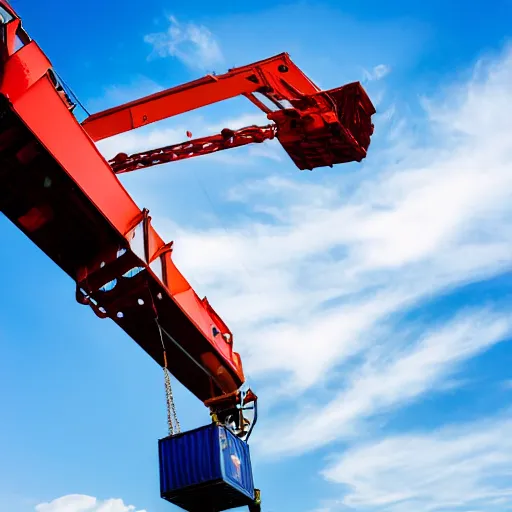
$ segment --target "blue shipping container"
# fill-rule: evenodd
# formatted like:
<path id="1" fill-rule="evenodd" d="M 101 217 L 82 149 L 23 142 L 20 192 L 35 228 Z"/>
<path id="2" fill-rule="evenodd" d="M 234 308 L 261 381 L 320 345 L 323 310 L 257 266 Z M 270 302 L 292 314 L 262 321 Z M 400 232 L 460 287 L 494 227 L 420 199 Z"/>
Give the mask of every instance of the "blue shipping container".
<path id="1" fill-rule="evenodd" d="M 241 440 L 225 427 L 214 424 L 210 425 L 159 440 L 160 483 L 161 497 L 185 510 L 195 512 L 215 512 L 252 504 L 254 499 L 254 487 L 249 447 L 246 442 Z"/>

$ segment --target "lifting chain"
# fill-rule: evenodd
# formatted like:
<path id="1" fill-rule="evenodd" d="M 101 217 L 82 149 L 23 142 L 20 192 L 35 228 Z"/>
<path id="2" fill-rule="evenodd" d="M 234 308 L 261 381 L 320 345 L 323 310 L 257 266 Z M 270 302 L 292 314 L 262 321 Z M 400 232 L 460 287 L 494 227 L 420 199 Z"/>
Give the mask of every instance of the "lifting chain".
<path id="1" fill-rule="evenodd" d="M 157 318 L 155 318 L 159 331 L 160 339 L 162 344 L 164 360 L 164 367 L 163 367 L 165 387 L 167 410 L 167 419 L 169 434 L 171 436 L 175 435 L 181 432 L 180 424 L 178 419 L 172 390 L 170 377 L 170 373 L 167 367 L 167 356 L 163 339 L 162 330 Z"/>
<path id="2" fill-rule="evenodd" d="M 165 387 L 166 392 L 167 412 L 167 418 L 169 433 L 172 436 L 181 432 L 180 424 L 178 419 L 174 401 L 170 378 L 170 374 L 166 366 L 163 369 L 164 373 Z M 164 351 L 164 357 L 166 360 L 166 355 Z"/>

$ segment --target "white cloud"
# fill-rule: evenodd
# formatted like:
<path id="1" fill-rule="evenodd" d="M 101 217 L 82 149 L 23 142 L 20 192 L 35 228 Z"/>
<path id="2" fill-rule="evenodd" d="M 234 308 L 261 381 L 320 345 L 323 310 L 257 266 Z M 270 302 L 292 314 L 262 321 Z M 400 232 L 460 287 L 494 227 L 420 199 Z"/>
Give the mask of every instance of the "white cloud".
<path id="1" fill-rule="evenodd" d="M 98 148 L 105 158 L 109 159 L 114 157 L 120 152 L 124 152 L 130 154 L 166 146 L 168 145 L 187 141 L 186 129 L 175 127 L 168 127 L 164 129 L 147 128 L 141 128 L 140 131 L 130 131 L 102 140 L 97 143 Z"/>
<path id="2" fill-rule="evenodd" d="M 296 398 L 311 388 L 320 393 L 325 385 L 338 387 L 335 396 L 367 397 L 363 410 L 348 416 L 328 400 L 317 413 L 321 416 L 330 411 L 341 422 L 336 428 L 343 431 L 377 411 L 406 404 L 410 398 L 400 385 L 411 385 L 416 397 L 427 391 L 430 385 L 442 386 L 455 364 L 497 342 L 508 326 L 491 307 L 489 320 L 481 310 L 475 330 L 483 336 L 475 340 L 467 330 L 474 321 L 463 316 L 448 325 L 438 320 L 439 333 L 432 331 L 422 346 L 419 335 L 406 337 L 410 351 L 400 351 L 392 362 L 381 354 L 397 354 L 400 329 L 411 327 L 400 320 L 400 314 L 466 284 L 498 275 L 511 268 L 512 174 L 511 145 L 512 131 L 511 52 L 507 52 L 468 84 L 430 102 L 423 129 L 416 139 L 405 122 L 399 128 L 406 136 L 385 138 L 391 118 L 379 119 L 374 141 L 386 145 L 386 150 L 371 152 L 359 175 L 338 167 L 339 174 L 317 170 L 314 185 L 300 172 L 286 178 L 273 175 L 287 170 L 268 169 L 271 178 L 243 183 L 226 196 L 238 201 L 245 214 L 222 219 L 223 229 L 186 228 L 158 221 L 166 238 L 176 240 L 174 258 L 202 295 L 206 291 L 213 305 L 232 327 L 250 379 L 270 379 L 268 390 L 260 389 L 265 401 Z M 378 390 L 379 382 L 370 375 L 354 386 L 358 376 L 370 359 L 372 375 L 391 379 L 394 396 Z M 289 450 L 288 444 L 276 439 L 272 445 L 263 421 L 254 439 L 263 439 L 269 451 Z M 426 375 L 424 380 L 411 382 L 404 361 L 412 360 Z M 309 431 L 311 447 L 326 440 L 326 428 Z M 248 218 L 247 210 L 267 214 L 266 220 Z M 332 384 L 337 371 L 346 377 Z M 435 341 L 446 340 L 447 351 Z M 397 368 L 405 370 L 394 380 Z M 298 450 L 305 448 L 297 441 Z"/>
<path id="3" fill-rule="evenodd" d="M 221 49 L 216 39 L 213 35 L 206 27 L 192 23 L 181 24 L 174 16 L 169 17 L 170 25 L 166 32 L 153 33 L 145 36 L 144 41 L 152 45 L 153 49 L 152 55 L 163 57 L 176 57 L 189 67 L 206 70 L 210 70 L 214 66 L 223 63 L 224 59 Z"/>
<path id="4" fill-rule="evenodd" d="M 391 71 L 390 66 L 384 64 L 380 64 L 373 67 L 371 71 L 363 70 L 364 79 L 367 81 L 372 81 L 379 80 L 383 78 L 388 75 Z"/>
<path id="5" fill-rule="evenodd" d="M 400 435 L 386 438 L 351 448 L 342 455 L 337 457 L 323 473 L 329 481 L 347 486 L 347 493 L 341 501 L 342 505 L 365 511 L 403 512 L 408 510 L 431 511 L 473 511 L 500 512 L 512 507 L 512 485 L 509 478 L 512 473 L 512 443 L 510 435 L 512 420 L 506 417 L 482 422 L 449 426 L 434 432 Z M 339 510 L 334 505 L 331 510 Z"/>
<path id="6" fill-rule="evenodd" d="M 391 354 L 382 354 L 382 348 L 369 352 L 364 365 L 349 373 L 343 390 L 333 397 L 326 405 L 308 408 L 308 412 L 300 411 L 297 417 L 288 418 L 289 426 L 285 439 L 270 428 L 261 433 L 260 448 L 269 453 L 298 453 L 322 446 L 342 437 L 360 432 L 361 420 L 408 403 L 429 392 L 434 391 L 439 384 L 456 369 L 457 365 L 501 341 L 512 332 L 512 321 L 508 315 L 494 315 L 487 311 L 470 311 L 440 327 L 434 326 L 415 343 L 408 339 L 404 350 L 395 346 L 399 344 L 394 339 L 395 349 Z M 418 335 L 414 333 L 413 339 Z"/>
<path id="7" fill-rule="evenodd" d="M 272 141 L 266 141 L 263 143 L 254 145 L 249 147 L 248 153 L 250 158 L 266 158 L 278 162 L 282 162 L 285 157 L 284 155 L 284 151 L 279 145 L 278 141 L 274 140 Z"/>
<path id="8" fill-rule="evenodd" d="M 392 313 L 431 295 L 461 284 L 501 272 L 510 266 L 508 250 L 512 237 L 510 230 L 502 228 L 511 214 L 509 191 L 512 185 L 511 163 L 498 150 L 489 156 L 486 144 L 495 144 L 491 125 L 482 132 L 489 135 L 476 146 L 472 140 L 465 140 L 455 147 L 441 145 L 403 148 L 394 158 L 404 160 L 387 166 L 380 172 L 369 168 L 363 181 L 345 193 L 349 182 L 342 179 L 322 184 L 321 170 L 317 171 L 319 184 L 311 185 L 274 177 L 239 187 L 236 196 L 240 201 L 257 207 L 273 207 L 278 213 L 278 218 L 266 223 L 249 222 L 229 231 L 169 230 L 169 235 L 177 239 L 176 256 L 195 278 L 213 291 L 219 310 L 225 311 L 243 332 L 254 368 L 273 365 L 274 369 L 295 366 L 297 379 L 307 379 L 309 374 L 299 362 L 312 363 L 307 339 L 323 325 L 330 334 L 324 345 L 319 335 L 316 342 L 323 344 L 312 364 L 325 357 L 329 365 L 340 361 L 333 352 L 336 346 L 357 346 L 364 330 Z M 341 300 L 340 305 L 325 310 L 324 302 L 335 297 Z M 287 356 L 290 346 L 296 346 L 293 360 Z M 280 324 L 261 324 L 279 318 Z M 449 116 L 456 123 L 458 111 Z M 265 326 L 265 340 L 258 334 Z M 261 348 L 261 343 L 274 357 Z M 503 149 L 508 146 L 502 137 Z"/>
<path id="9" fill-rule="evenodd" d="M 35 507 L 35 512 L 147 512 L 143 510 L 137 510 L 133 505 L 125 505 L 121 499 L 108 499 L 103 501 L 91 496 L 74 494 L 58 498 L 48 503 L 41 503 Z"/>

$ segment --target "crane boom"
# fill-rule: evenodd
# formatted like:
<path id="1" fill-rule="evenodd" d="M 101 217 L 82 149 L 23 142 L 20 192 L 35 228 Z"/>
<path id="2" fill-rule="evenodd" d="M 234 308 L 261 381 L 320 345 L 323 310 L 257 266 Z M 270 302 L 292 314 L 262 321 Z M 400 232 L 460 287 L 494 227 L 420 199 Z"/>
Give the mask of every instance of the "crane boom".
<path id="1" fill-rule="evenodd" d="M 194 81 L 158 92 L 90 116 L 81 124 L 94 141 L 97 141 L 208 105 L 241 95 L 246 95 L 253 101 L 258 101 L 252 93 L 259 92 L 272 101 L 280 101 L 288 99 L 292 95 L 298 98 L 321 91 L 291 60 L 286 52 L 276 56 L 245 66 L 232 69 L 222 75 L 209 75 Z"/>
<path id="2" fill-rule="evenodd" d="M 45 54 L 23 29 L 19 18 L 5 0 L 0 0 L 0 174 L 0 211 L 65 272 L 73 279 L 76 288 L 75 297 L 79 303 L 89 306 L 98 317 L 113 320 L 161 366 L 167 363 L 169 371 L 201 401 L 214 401 L 218 397 L 230 396 L 235 406 L 238 391 L 245 381 L 241 358 L 235 350 L 232 332 L 205 298 L 200 298 L 173 262 L 172 255 L 173 244 L 163 240 L 152 226 L 149 211 L 138 207 L 73 114 L 73 104 Z"/>
<path id="3" fill-rule="evenodd" d="M 302 170 L 361 160 L 365 158 L 373 130 L 371 119 L 376 110 L 359 82 L 322 92 L 292 61 L 286 52 L 275 56 L 243 67 L 235 68 L 220 76 L 212 75 L 144 97 L 92 115 L 83 121 L 82 125 L 93 140 L 97 141 L 207 105 L 240 95 L 244 96 L 264 112 L 273 123 L 270 127 L 249 127 L 235 132 L 228 127 L 223 131 L 233 133 L 235 143 L 229 143 L 225 136 L 221 134 L 138 153 L 129 157 L 126 153 L 121 153 L 109 161 L 115 172 L 121 173 L 169 162 L 262 141 L 262 133 L 268 139 L 276 137 L 298 168 Z M 261 95 L 272 105 L 272 109 L 255 94 Z"/>

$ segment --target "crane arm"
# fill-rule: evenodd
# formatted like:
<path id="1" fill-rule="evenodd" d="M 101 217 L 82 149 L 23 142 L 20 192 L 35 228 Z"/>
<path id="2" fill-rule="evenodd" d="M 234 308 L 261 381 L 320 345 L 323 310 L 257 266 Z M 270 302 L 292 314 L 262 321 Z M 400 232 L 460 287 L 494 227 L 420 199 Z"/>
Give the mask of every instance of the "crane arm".
<path id="1" fill-rule="evenodd" d="M 274 139 L 276 132 L 276 125 L 269 125 L 263 127 L 251 126 L 236 130 L 225 129 L 219 134 L 205 137 L 156 149 L 133 154 L 120 153 L 108 162 L 115 174 L 120 174 L 161 164 L 214 153 L 219 151 L 243 146 L 254 143 L 258 143 Z"/>
<path id="2" fill-rule="evenodd" d="M 297 167 L 302 170 L 362 160 L 366 155 L 373 129 L 371 118 L 375 112 L 375 108 L 360 83 L 356 82 L 326 91 L 320 90 L 291 60 L 287 52 L 246 66 L 232 69 L 225 74 L 217 76 L 211 75 L 124 104 L 89 116 L 81 125 L 95 142 L 96 141 L 242 94 L 264 112 L 273 124 L 269 126 L 244 128 L 236 131 L 225 129 L 223 133 L 130 155 L 122 152 L 109 162 L 115 173 L 119 174 L 160 164 L 207 154 L 273 138 L 277 138 Z M 265 97 L 275 108 L 271 108 L 257 97 L 256 92 Z M 226 138 L 228 131 L 234 135 Z"/>
<path id="3" fill-rule="evenodd" d="M 245 96 L 267 113 L 271 110 L 254 96 L 255 92 L 261 93 L 281 109 L 280 101 L 298 99 L 321 91 L 293 62 L 287 53 L 282 53 L 273 57 L 245 66 L 232 69 L 222 75 L 209 75 L 194 81 L 181 85 L 93 114 L 82 122 L 82 126 L 93 140 L 97 141 L 208 105 L 241 95 Z"/>

